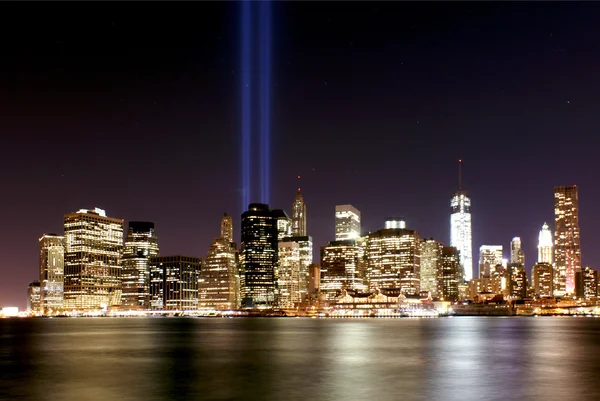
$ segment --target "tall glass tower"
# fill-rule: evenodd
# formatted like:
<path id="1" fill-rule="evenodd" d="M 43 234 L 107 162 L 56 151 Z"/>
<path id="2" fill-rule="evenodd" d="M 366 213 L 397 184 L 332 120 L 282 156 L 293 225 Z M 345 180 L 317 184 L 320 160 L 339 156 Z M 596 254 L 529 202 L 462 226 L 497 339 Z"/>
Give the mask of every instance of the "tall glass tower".
<path id="1" fill-rule="evenodd" d="M 458 190 L 453 196 L 451 200 L 451 214 L 450 223 L 451 227 L 450 238 L 450 242 L 451 246 L 457 248 L 459 252 L 459 258 L 464 270 L 464 277 L 466 281 L 472 280 L 473 276 L 472 247 L 471 209 L 471 200 L 467 195 L 465 190 L 462 189 L 462 183 L 461 168 L 462 160 L 459 160 L 459 185 Z"/>
<path id="2" fill-rule="evenodd" d="M 150 310 L 150 259 L 158 256 L 159 250 L 154 223 L 150 222 L 131 221 L 129 225 L 127 236 L 124 246 L 122 261 L 122 272 L 121 276 L 122 284 L 122 295 L 121 302 L 122 308 L 136 310 L 134 309 Z"/>
<path id="3" fill-rule="evenodd" d="M 121 298 L 121 279 L 123 239 L 123 220 L 107 216 L 104 210 L 97 208 L 91 210 L 82 209 L 76 212 L 65 215 L 64 220 L 65 251 L 64 262 L 64 309 L 86 310 L 103 309 L 120 306 Z"/>
<path id="4" fill-rule="evenodd" d="M 554 188 L 555 231 L 554 242 L 555 265 L 554 280 L 554 295 L 559 296 L 575 293 L 575 274 L 581 270 L 581 260 L 580 235 L 578 213 L 578 190 L 576 186 L 562 186 Z"/>
<path id="5" fill-rule="evenodd" d="M 269 308 L 277 305 L 276 292 L 276 270 L 278 259 L 278 239 L 277 216 L 276 211 L 270 210 L 267 204 L 254 203 L 249 205 L 248 210 L 242 214 L 241 232 L 241 250 L 240 261 L 244 278 L 244 307 L 259 308 Z"/>

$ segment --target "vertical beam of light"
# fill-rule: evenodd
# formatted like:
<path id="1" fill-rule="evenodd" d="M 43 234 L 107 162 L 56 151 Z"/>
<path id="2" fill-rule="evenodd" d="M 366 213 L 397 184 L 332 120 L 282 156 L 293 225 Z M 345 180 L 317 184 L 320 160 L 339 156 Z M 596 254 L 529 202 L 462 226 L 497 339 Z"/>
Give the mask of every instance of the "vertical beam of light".
<path id="1" fill-rule="evenodd" d="M 241 106 L 242 163 L 242 211 L 245 211 L 250 202 L 251 188 L 251 148 L 250 144 L 251 136 L 251 90 L 250 86 L 251 76 L 251 1 L 242 1 L 240 5 L 240 18 L 241 22 L 240 37 L 241 46 L 240 57 L 240 64 Z"/>
<path id="2" fill-rule="evenodd" d="M 260 73 L 260 164 L 261 189 L 261 202 L 268 204 L 270 192 L 270 105 L 270 78 L 271 70 L 270 66 L 271 58 L 271 1 L 267 0 L 259 3 L 259 21 L 260 25 L 259 36 L 259 41 L 260 47 L 259 51 Z"/>

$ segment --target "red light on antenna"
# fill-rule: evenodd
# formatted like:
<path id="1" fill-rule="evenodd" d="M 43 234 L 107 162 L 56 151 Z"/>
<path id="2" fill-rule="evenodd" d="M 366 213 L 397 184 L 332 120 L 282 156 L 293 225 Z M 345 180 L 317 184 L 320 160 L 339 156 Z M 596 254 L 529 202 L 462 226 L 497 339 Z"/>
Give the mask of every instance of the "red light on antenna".
<path id="1" fill-rule="evenodd" d="M 299 179 L 302 177 L 299 175 L 296 177 Z"/>
<path id="2" fill-rule="evenodd" d="M 461 163 L 462 161 L 462 159 L 459 159 L 458 162 Z"/>

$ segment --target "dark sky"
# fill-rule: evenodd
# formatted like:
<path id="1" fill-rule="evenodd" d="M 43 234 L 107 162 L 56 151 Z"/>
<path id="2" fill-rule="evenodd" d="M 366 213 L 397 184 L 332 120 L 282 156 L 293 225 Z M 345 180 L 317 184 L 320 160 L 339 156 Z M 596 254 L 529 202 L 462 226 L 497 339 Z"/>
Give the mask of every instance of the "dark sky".
<path id="1" fill-rule="evenodd" d="M 528 268 L 535 262 L 537 234 L 543 222 L 553 223 L 553 185 L 579 185 L 583 264 L 596 267 L 600 252 L 594 245 L 593 227 L 600 223 L 598 173 L 598 128 L 600 124 L 600 3 L 533 3 L 287 2 L 274 4 L 272 67 L 272 177 L 271 206 L 290 211 L 299 173 L 308 210 L 308 231 L 315 239 L 315 262 L 320 245 L 333 238 L 333 206 L 350 202 L 362 211 L 364 230 L 379 230 L 386 216 L 399 215 L 422 234 L 449 242 L 449 200 L 457 185 L 456 159 L 464 158 L 464 184 L 473 200 L 474 260 L 481 244 L 502 244 L 506 250 L 513 235 L 523 238 Z M 38 238 L 44 233 L 61 232 L 64 213 L 99 206 L 116 218 L 155 221 L 162 254 L 180 253 L 205 256 L 210 242 L 218 233 L 222 212 L 234 215 L 238 239 L 241 204 L 238 3 L 32 3 L 2 3 L 0 30 L 0 167 L 3 206 L 0 210 L 0 306 L 25 306 L 27 284 L 38 277 Z"/>

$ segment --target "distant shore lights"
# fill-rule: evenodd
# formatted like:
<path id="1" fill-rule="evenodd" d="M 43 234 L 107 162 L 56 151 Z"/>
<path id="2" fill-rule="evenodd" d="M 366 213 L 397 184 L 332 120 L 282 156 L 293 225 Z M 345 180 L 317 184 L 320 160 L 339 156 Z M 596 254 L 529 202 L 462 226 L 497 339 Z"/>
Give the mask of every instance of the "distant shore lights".
<path id="1" fill-rule="evenodd" d="M 240 35 L 241 49 L 240 56 L 241 72 L 240 76 L 241 94 L 242 171 L 242 210 L 246 209 L 249 204 L 256 201 L 252 195 L 252 168 L 253 164 L 252 155 L 258 155 L 260 195 L 259 202 L 268 204 L 270 199 L 270 137 L 271 101 L 270 97 L 271 67 L 271 1 L 256 2 L 244 1 L 240 3 L 240 18 L 241 24 Z M 258 80 L 258 125 L 252 117 L 254 109 L 252 102 L 254 92 L 251 84 L 253 80 Z M 258 27 L 253 27 L 252 20 L 253 11 L 258 11 Z M 253 142 L 252 131 L 255 126 L 258 130 L 258 136 Z M 253 50 L 257 47 L 257 60 L 253 64 Z M 258 32 L 258 41 L 253 41 L 253 35 Z M 252 68 L 258 62 L 258 67 L 256 71 Z M 253 151 L 254 145 L 259 148 Z"/>

